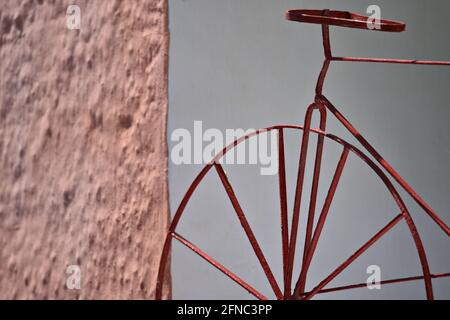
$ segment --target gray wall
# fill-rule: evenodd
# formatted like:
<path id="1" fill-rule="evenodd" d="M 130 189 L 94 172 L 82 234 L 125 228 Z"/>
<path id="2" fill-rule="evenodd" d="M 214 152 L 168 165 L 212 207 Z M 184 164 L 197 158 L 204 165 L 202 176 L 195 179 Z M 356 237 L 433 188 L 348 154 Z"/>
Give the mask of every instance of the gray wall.
<path id="1" fill-rule="evenodd" d="M 279 123 L 302 124 L 305 110 L 313 98 L 315 82 L 323 60 L 320 26 L 284 21 L 284 11 L 293 8 L 329 8 L 364 13 L 369 4 L 379 4 L 383 18 L 407 21 L 407 32 L 393 34 L 340 28 L 330 29 L 334 54 L 402 58 L 433 59 L 450 59 L 450 42 L 449 31 L 450 1 L 291 1 L 171 0 L 170 5 L 170 30 L 171 34 L 169 84 L 169 135 L 176 128 L 192 129 L 194 120 L 202 120 L 204 128 L 259 128 Z M 325 95 L 337 106 L 446 222 L 450 225 L 450 199 L 448 192 L 450 177 L 450 131 L 448 124 L 450 113 L 450 68 L 373 64 L 356 64 L 337 62 L 331 66 L 324 90 Z M 370 237 L 398 213 L 393 201 L 373 173 L 352 155 L 345 170 L 312 264 L 307 287 L 312 288 Z M 179 232 L 220 261 L 269 297 L 273 295 L 215 172 L 211 171 L 194 195 L 179 226 Z M 282 284 L 282 269 L 277 176 L 260 176 L 258 166 L 225 165 L 226 170 L 278 282 Z M 421 274 L 421 270 L 417 254 L 406 224 L 402 222 L 328 286 L 367 281 L 367 265 L 376 264 L 381 267 L 382 279 Z M 174 299 L 191 298 L 252 298 L 246 292 L 194 254 L 175 242 L 173 250 L 173 295 Z M 406 194 L 402 193 L 421 234 L 433 274 L 450 271 L 449 239 Z M 421 281 L 407 284 L 382 286 L 381 290 L 358 289 L 339 293 L 322 295 L 317 298 L 394 298 L 417 299 L 425 297 L 424 285 Z M 173 215 L 186 190 L 202 166 L 198 165 L 175 165 L 169 164 L 170 205 Z M 287 132 L 286 143 L 289 212 L 292 208 L 300 134 L 296 132 Z M 341 149 L 335 144 L 327 142 L 319 201 L 320 209 Z M 450 279 L 433 281 L 436 298 L 450 299 Z M 355 142 L 330 114 L 328 120 L 328 131 Z M 299 243 L 303 241 L 306 205 L 303 201 Z M 302 199 L 308 199 L 309 183 Z M 296 256 L 302 256 L 302 243 Z M 295 274 L 300 266 L 297 260 Z M 169 149 L 175 142 L 169 141 Z"/>

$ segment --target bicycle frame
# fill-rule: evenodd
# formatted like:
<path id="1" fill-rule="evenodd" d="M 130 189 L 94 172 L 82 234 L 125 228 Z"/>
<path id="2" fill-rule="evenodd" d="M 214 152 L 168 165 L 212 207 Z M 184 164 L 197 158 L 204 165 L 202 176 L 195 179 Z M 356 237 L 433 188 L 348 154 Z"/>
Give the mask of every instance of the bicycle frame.
<path id="1" fill-rule="evenodd" d="M 450 66 L 450 61 L 413 60 L 354 57 L 336 57 L 332 54 L 329 28 L 329 24 L 321 23 L 324 55 L 324 61 L 316 85 L 314 102 L 307 111 L 304 124 L 305 128 L 300 155 L 299 167 L 304 166 L 308 144 L 308 136 L 311 125 L 312 112 L 318 108 L 320 112 L 320 130 L 325 131 L 326 117 L 326 110 L 330 111 L 350 133 L 378 163 L 415 201 L 444 232 L 450 238 L 450 229 L 434 211 L 400 175 L 344 116 L 323 94 L 323 87 L 329 67 L 332 61 L 387 63 L 427 65 Z M 301 298 L 304 293 L 307 273 L 312 254 L 310 250 L 316 244 L 311 237 L 314 223 L 315 201 L 317 197 L 317 192 L 323 145 L 323 138 L 319 137 L 317 144 L 311 199 L 314 199 L 309 208 L 302 267 L 299 279 L 294 290 L 294 297 Z M 301 191 L 303 184 L 303 172 L 299 171 L 294 205 L 293 228 L 290 241 L 294 249 L 289 248 L 289 266 L 293 265 L 300 207 Z M 415 238 L 415 242 L 423 268 L 427 295 L 427 299 L 433 299 L 431 276 L 424 248 L 420 238 Z M 323 10 L 320 16 L 311 16 L 303 22 L 317 23 L 327 16 L 330 10 Z M 292 274 L 292 266 L 288 271 L 287 285 L 289 291 Z M 413 222 L 406 220 L 412 233 L 417 232 Z M 349 26 L 337 19 L 332 24 L 338 26 Z M 287 20 L 292 20 L 291 12 L 287 11 L 286 16 Z M 316 228 L 321 229 L 323 226 L 320 219 Z M 363 29 L 363 25 L 354 27 Z"/>
<path id="2" fill-rule="evenodd" d="M 315 102 L 325 106 L 345 127 L 362 145 L 377 161 L 402 187 L 450 238 L 450 229 L 437 215 L 432 209 L 414 190 L 375 149 L 361 134 L 338 110 L 322 93 L 324 83 L 328 70 L 331 61 L 362 62 L 384 63 L 405 64 L 427 65 L 444 66 L 450 66 L 450 61 L 413 60 L 399 59 L 366 58 L 362 57 L 334 57 L 332 54 L 328 25 L 322 25 L 322 35 L 325 60 L 317 82 L 316 91 Z"/>
<path id="3" fill-rule="evenodd" d="M 205 176 L 214 168 L 218 175 L 245 233 L 277 299 L 281 300 L 298 299 L 309 299 L 320 293 L 332 292 L 364 287 L 367 283 L 362 283 L 330 288 L 324 288 L 329 283 L 390 230 L 402 220 L 406 222 L 414 242 L 422 268 L 423 275 L 401 278 L 384 280 L 379 283 L 384 284 L 424 280 L 427 299 L 434 299 L 432 279 L 450 277 L 450 273 L 434 274 L 430 271 L 424 247 L 414 222 L 405 204 L 388 175 L 394 179 L 415 201 L 442 230 L 450 237 L 450 229 L 432 209 L 326 97 L 323 93 L 323 87 L 331 61 L 389 63 L 450 66 L 450 61 L 439 61 L 348 57 L 334 57 L 331 49 L 329 25 L 367 29 L 367 17 L 347 12 L 324 10 L 291 10 L 286 13 L 286 19 L 295 21 L 320 24 L 322 28 L 323 49 L 325 58 L 316 84 L 314 101 L 307 109 L 303 126 L 287 125 L 277 125 L 245 135 L 226 147 L 201 170 L 188 189 L 181 202 L 170 225 L 162 251 L 156 286 L 156 299 L 161 299 L 162 285 L 172 240 L 175 239 L 208 262 L 258 299 L 267 299 L 264 295 L 199 248 L 176 232 L 177 226 L 192 195 Z M 396 203 L 400 211 L 394 218 L 373 236 L 323 280 L 309 292 L 305 291 L 307 274 L 349 153 L 355 154 L 367 164 L 381 180 Z M 276 130 L 278 134 L 279 184 L 281 228 L 284 291 L 282 291 L 275 278 L 228 179 L 219 161 L 222 156 L 240 143 L 262 132 Z M 303 253 L 303 258 L 299 277 L 293 291 L 291 288 L 299 223 L 300 211 L 310 133 L 317 134 L 317 141 Z M 286 129 L 303 130 L 301 142 L 291 230 L 289 231 L 287 208 L 284 133 Z M 314 225 L 322 157 L 325 138 L 329 139 L 342 145 L 343 149 L 316 225 Z M 342 139 L 326 132 L 327 111 L 331 112 L 338 120 L 375 160 L 377 164 L 365 153 Z M 404 31 L 405 23 L 386 20 L 381 20 L 381 31 L 397 32 Z M 312 115 L 317 109 L 320 113 L 319 128 L 311 128 Z"/>

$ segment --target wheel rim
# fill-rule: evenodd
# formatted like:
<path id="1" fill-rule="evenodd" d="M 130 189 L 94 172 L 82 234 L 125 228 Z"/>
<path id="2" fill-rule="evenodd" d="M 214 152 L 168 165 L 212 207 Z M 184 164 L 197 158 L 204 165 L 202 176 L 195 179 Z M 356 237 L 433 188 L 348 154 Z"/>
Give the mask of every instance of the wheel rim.
<path id="1" fill-rule="evenodd" d="M 265 300 L 267 297 L 212 257 L 175 231 L 193 194 L 210 170 L 214 167 L 241 223 L 256 256 L 277 299 L 309 299 L 320 293 L 345 290 L 362 287 L 367 284 L 357 284 L 326 289 L 327 285 L 402 220 L 406 222 L 415 245 L 422 269 L 423 274 L 419 276 L 385 280 L 379 283 L 396 283 L 423 279 L 428 297 L 433 299 L 432 278 L 448 277 L 450 274 L 444 274 L 434 275 L 430 273 L 425 251 L 419 234 L 412 218 L 404 202 L 391 182 L 380 168 L 367 156 L 360 150 L 341 138 L 318 129 L 294 125 L 278 125 L 257 130 L 238 139 L 226 147 L 209 162 L 198 174 L 186 192 L 176 212 L 168 230 L 161 256 L 156 289 L 156 299 L 161 299 L 163 280 L 171 245 L 172 239 L 175 239 L 205 260 L 258 299 Z M 347 159 L 350 154 L 354 154 L 366 164 L 379 178 L 397 205 L 399 212 L 395 217 L 309 292 L 304 291 L 308 270 L 323 227 Z M 276 131 L 278 135 L 278 173 L 281 228 L 283 265 L 283 291 L 279 286 L 256 239 L 224 170 L 218 161 L 228 152 L 247 140 L 264 132 Z M 309 228 L 309 242 L 306 234 L 304 253 L 300 275 L 293 291 L 292 287 L 292 271 L 295 255 L 296 233 L 294 237 L 292 228 L 298 228 L 298 223 L 293 222 L 289 240 L 289 235 L 287 215 L 284 133 L 288 129 L 303 131 L 302 147 L 306 138 L 306 151 L 308 147 L 308 138 L 310 133 L 316 134 L 318 138 L 315 167 L 320 169 L 321 147 L 324 140 L 328 139 L 341 145 L 343 149 L 338 163 L 315 229 Z M 301 158 L 306 156 L 302 150 L 299 162 L 299 176 L 305 169 L 305 165 Z M 298 194 L 299 184 L 297 180 L 296 201 Z M 308 221 L 313 221 L 314 217 L 308 216 Z M 300 190 L 304 189 L 300 183 Z M 315 179 L 313 178 L 313 190 Z M 296 210 L 294 206 L 294 217 Z"/>

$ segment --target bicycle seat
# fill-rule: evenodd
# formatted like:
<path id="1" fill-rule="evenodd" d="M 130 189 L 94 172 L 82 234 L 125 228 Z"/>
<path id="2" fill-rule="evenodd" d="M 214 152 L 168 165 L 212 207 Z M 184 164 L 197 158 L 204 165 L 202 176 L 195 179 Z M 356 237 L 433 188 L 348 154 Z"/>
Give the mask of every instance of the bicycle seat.
<path id="1" fill-rule="evenodd" d="M 401 32 L 405 30 L 405 23 L 395 21 L 380 19 L 378 28 L 370 29 L 368 22 L 369 17 L 350 12 L 344 11 L 308 9 L 295 9 L 293 10 L 288 10 L 285 15 L 287 20 L 288 20 L 306 23 L 310 23 L 326 25 L 331 25 L 343 27 L 390 32 Z"/>

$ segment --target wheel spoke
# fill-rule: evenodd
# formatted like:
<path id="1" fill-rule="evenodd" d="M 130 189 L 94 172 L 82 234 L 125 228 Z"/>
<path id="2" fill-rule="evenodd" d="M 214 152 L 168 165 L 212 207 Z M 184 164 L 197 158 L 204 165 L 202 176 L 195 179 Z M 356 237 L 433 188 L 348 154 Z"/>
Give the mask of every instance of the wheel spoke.
<path id="1" fill-rule="evenodd" d="M 208 262 L 213 266 L 219 270 L 257 298 L 261 300 L 267 300 L 267 298 L 231 271 L 218 262 L 192 243 L 177 233 L 173 232 L 172 234 L 173 238 L 174 238 Z"/>
<path id="2" fill-rule="evenodd" d="M 251 228 L 239 203 L 236 196 L 223 168 L 219 163 L 215 163 L 214 165 L 222 183 L 232 204 L 234 209 L 243 228 L 256 255 L 272 288 L 278 300 L 279 299 L 283 299 L 283 295 L 266 260 L 257 240 Z"/>
<path id="3" fill-rule="evenodd" d="M 295 195 L 294 202 L 293 214 L 290 237 L 289 248 L 289 253 L 287 277 L 288 291 L 291 292 L 291 286 L 292 274 L 295 257 L 296 242 L 297 238 L 299 219 L 301 202 L 303 187 L 304 177 L 306 162 L 307 153 L 309 138 L 309 128 L 306 128 L 306 122 L 303 134 L 300 155 L 299 159 L 297 179 Z"/>
<path id="4" fill-rule="evenodd" d="M 314 220 L 316 208 L 318 188 L 319 184 L 320 173 L 323 148 L 324 136 L 318 136 L 318 139 L 316 151 L 316 155 L 314 169 L 312 186 L 311 190 L 310 201 L 308 213 L 308 217 L 305 236 L 303 255 L 302 270 L 305 263 L 306 257 L 310 247 L 313 230 Z"/>
<path id="5" fill-rule="evenodd" d="M 287 201 L 286 184 L 285 161 L 284 140 L 284 136 L 283 129 L 278 129 L 278 174 L 279 186 L 280 204 L 281 226 L 282 249 L 283 267 L 284 293 L 284 298 L 286 298 L 291 294 L 288 290 L 287 279 L 288 257 L 289 243 L 288 224 Z"/>
<path id="6" fill-rule="evenodd" d="M 316 227 L 311 242 L 310 246 L 309 246 L 302 266 L 301 273 L 299 279 L 295 288 L 294 295 L 298 296 L 300 294 L 304 291 L 306 282 L 306 278 L 309 267 L 316 248 L 322 231 L 332 202 L 339 182 L 349 153 L 349 149 L 345 147 L 341 155 L 337 166 L 330 186 Z"/>
<path id="7" fill-rule="evenodd" d="M 378 240 L 383 236 L 390 230 L 400 221 L 404 218 L 402 213 L 400 213 L 376 234 L 344 262 L 314 288 L 310 293 L 305 296 L 305 299 L 310 299 L 322 289 L 337 276 L 353 262 L 366 251 Z"/>
<path id="8" fill-rule="evenodd" d="M 317 292 L 317 294 L 321 294 L 340 291 L 349 290 L 358 288 L 362 288 L 367 286 L 367 283 L 359 283 L 357 284 L 353 284 L 344 286 L 340 286 L 326 289 L 323 289 Z M 393 279 L 383 280 L 379 282 L 373 283 L 376 284 L 381 284 L 379 285 L 390 284 L 408 282 L 420 280 L 422 280 L 426 277 L 422 276 L 414 276 L 412 277 L 399 278 Z M 450 273 L 445 273 L 441 274 L 432 274 L 429 276 L 433 279 L 437 279 L 440 278 L 450 277 Z M 300 295 L 306 296 L 310 292 L 306 292 Z"/>

